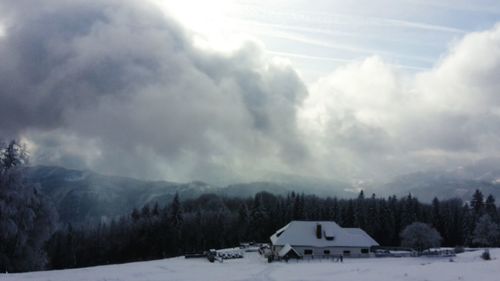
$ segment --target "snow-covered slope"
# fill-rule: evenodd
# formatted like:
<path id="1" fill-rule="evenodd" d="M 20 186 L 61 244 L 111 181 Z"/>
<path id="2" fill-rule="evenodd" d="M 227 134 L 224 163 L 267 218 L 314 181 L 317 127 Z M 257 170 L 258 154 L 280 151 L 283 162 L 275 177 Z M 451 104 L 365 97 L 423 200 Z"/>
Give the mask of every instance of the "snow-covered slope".
<path id="1" fill-rule="evenodd" d="M 174 258 L 147 262 L 143 262 L 78 269 L 14 274 L 0 274 L 0 281 L 34 281 L 91 281 L 103 280 L 124 281 L 137 280 L 150 281 L 181 280 L 192 281 L 201 280 L 205 281 L 236 280 L 258 281 L 265 280 L 303 280 L 390 281 L 410 280 L 447 281 L 467 280 L 474 281 L 500 281 L 500 249 L 495 249 L 490 251 L 494 259 L 490 261 L 483 261 L 480 257 L 481 251 L 464 253 L 457 256 L 452 263 L 448 258 L 381 258 L 359 259 L 345 259 L 343 264 L 324 260 L 309 262 L 305 261 L 284 263 L 275 262 L 270 264 L 255 253 L 247 253 L 244 259 L 227 260 L 223 263 L 210 263 L 205 259 L 194 259 Z"/>

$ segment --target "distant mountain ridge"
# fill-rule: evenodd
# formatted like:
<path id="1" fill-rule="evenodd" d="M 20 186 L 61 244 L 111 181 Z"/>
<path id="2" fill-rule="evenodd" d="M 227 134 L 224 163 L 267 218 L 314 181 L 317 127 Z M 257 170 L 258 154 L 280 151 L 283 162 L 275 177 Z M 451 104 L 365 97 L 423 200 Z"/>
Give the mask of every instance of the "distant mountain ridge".
<path id="1" fill-rule="evenodd" d="M 161 205 L 169 204 L 177 192 L 182 199 L 194 198 L 207 193 L 212 193 L 232 197 L 245 197 L 252 196 L 259 192 L 264 191 L 284 195 L 293 191 L 324 196 L 354 196 L 352 192 L 347 191 L 350 185 L 340 182 L 330 184 L 323 182 L 301 183 L 297 184 L 261 182 L 234 184 L 224 187 L 212 186 L 206 183 L 198 181 L 186 183 L 178 183 L 166 181 L 146 181 L 126 177 L 102 175 L 91 171 L 83 171 L 51 166 L 35 166 L 26 168 L 26 180 L 32 183 L 39 184 L 42 192 L 51 198 L 59 212 L 61 221 L 77 223 L 89 220 L 99 220 L 107 218 L 112 218 L 129 213 L 134 208 L 141 208 L 145 205 L 157 202 Z"/>
<path id="2" fill-rule="evenodd" d="M 124 177 L 100 175 L 96 172 L 67 169 L 59 167 L 39 166 L 26 168 L 26 180 L 40 185 L 41 191 L 53 200 L 59 212 L 60 218 L 63 222 L 82 222 L 88 219 L 100 219 L 105 217 L 110 218 L 125 214 L 135 207 L 139 208 L 150 202 L 169 202 L 176 192 L 185 197 L 194 196 L 211 191 L 212 187 L 200 182 L 181 184 L 164 181 L 145 181 Z"/>
<path id="3" fill-rule="evenodd" d="M 423 201 L 429 202 L 435 197 L 442 199 L 457 197 L 465 201 L 469 201 L 472 197 L 472 195 L 477 188 L 486 196 L 491 193 L 497 200 L 500 200 L 500 159 L 496 158 L 489 158 L 481 160 L 469 165 L 446 170 L 436 170 L 407 174 L 398 177 L 382 187 L 385 193 L 403 196 L 409 193 Z"/>
<path id="4" fill-rule="evenodd" d="M 358 190 L 346 182 L 293 177 L 287 182 L 262 182 L 241 183 L 224 186 L 215 186 L 199 181 L 180 183 L 165 181 L 152 181 L 140 180 L 126 177 L 102 175 L 91 171 L 75 170 L 51 166 L 26 167 L 26 180 L 40 185 L 41 191 L 52 199 L 60 215 L 61 221 L 77 223 L 89 220 L 93 221 L 113 218 L 130 213 L 133 208 L 141 208 L 145 205 L 157 202 L 161 205 L 168 204 L 177 192 L 182 199 L 195 198 L 203 194 L 210 193 L 231 197 L 250 197 L 259 192 L 264 191 L 279 195 L 285 195 L 293 191 L 300 193 L 311 194 L 324 197 L 355 198 L 358 194 Z M 374 191 L 378 197 L 393 195 L 406 196 L 410 193 L 421 201 L 429 202 L 435 197 L 442 199 L 457 197 L 465 201 L 469 200 L 476 189 L 481 190 L 486 197 L 490 193 L 500 202 L 500 159 L 486 159 L 471 165 L 443 171 L 434 171 L 420 172 L 399 176 L 390 182 L 364 191 L 368 197 Z"/>

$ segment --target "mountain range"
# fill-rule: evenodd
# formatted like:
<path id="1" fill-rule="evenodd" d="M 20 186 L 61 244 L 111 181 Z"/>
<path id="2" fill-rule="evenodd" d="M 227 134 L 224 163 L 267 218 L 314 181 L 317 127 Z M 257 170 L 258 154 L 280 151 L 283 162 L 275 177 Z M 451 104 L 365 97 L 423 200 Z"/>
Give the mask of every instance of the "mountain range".
<path id="1" fill-rule="evenodd" d="M 284 195 L 293 191 L 322 196 L 336 196 L 340 197 L 353 196 L 353 192 L 348 189 L 351 185 L 341 182 L 327 182 L 299 179 L 292 183 L 265 182 L 240 183 L 221 187 L 212 185 L 199 181 L 195 181 L 187 183 L 180 183 L 165 181 L 149 181 L 117 176 L 103 175 L 89 170 L 75 170 L 52 166 L 33 166 L 25 168 L 25 178 L 27 182 L 39 185 L 40 190 L 53 201 L 59 213 L 61 221 L 77 223 L 89 220 L 99 220 L 112 218 L 129 213 L 134 208 L 141 208 L 145 205 L 157 203 L 162 206 L 168 204 L 177 193 L 181 199 L 195 198 L 203 194 L 210 193 L 232 197 L 249 197 L 261 191 Z"/>
<path id="2" fill-rule="evenodd" d="M 147 204 L 157 203 L 163 206 L 170 202 L 176 193 L 183 199 L 195 198 L 203 194 L 210 193 L 231 197 L 249 197 L 259 192 L 264 191 L 275 194 L 284 195 L 293 191 L 300 193 L 313 194 L 320 196 L 335 196 L 341 198 L 355 198 L 360 190 L 347 182 L 291 177 L 289 181 L 275 182 L 259 182 L 241 183 L 224 186 L 215 186 L 199 181 L 180 183 L 165 181 L 149 181 L 117 176 L 103 175 L 89 170 L 75 170 L 52 166 L 34 166 L 26 167 L 25 175 L 28 182 L 39 185 L 41 191 L 53 201 L 59 213 L 61 221 L 76 223 L 114 218 L 128 213 L 134 208 L 140 208 Z M 496 198 L 500 198 L 500 159 L 486 159 L 471 165 L 448 170 L 436 170 L 413 173 L 400 176 L 389 182 L 372 186 L 364 191 L 368 195 L 374 192 L 379 196 L 395 195 L 399 197 L 408 195 L 410 193 L 425 202 L 429 202 L 435 197 L 442 199 L 457 197 L 465 201 L 469 200 L 476 189 L 481 190 L 485 196 L 492 194 Z"/>
<path id="3" fill-rule="evenodd" d="M 485 196 L 491 194 L 498 199 L 500 198 L 500 159 L 496 158 L 490 158 L 481 160 L 469 165 L 454 168 L 446 170 L 432 170 L 408 174 L 397 177 L 390 182 L 380 187 L 387 194 L 406 195 L 410 193 L 425 202 L 429 202 L 435 197 L 442 199 L 457 197 L 465 201 L 469 201 L 476 189 L 480 190 Z"/>

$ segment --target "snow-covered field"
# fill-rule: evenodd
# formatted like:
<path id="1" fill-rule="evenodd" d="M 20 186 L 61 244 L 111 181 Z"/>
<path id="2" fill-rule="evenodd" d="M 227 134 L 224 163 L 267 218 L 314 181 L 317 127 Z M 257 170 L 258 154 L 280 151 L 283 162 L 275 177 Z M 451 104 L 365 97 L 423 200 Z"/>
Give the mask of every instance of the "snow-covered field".
<path id="1" fill-rule="evenodd" d="M 480 257 L 481 251 L 459 254 L 452 263 L 448 258 L 381 258 L 359 259 L 345 259 L 343 264 L 329 261 L 317 261 L 309 262 L 305 261 L 284 263 L 276 262 L 270 264 L 256 253 L 247 253 L 244 259 L 227 260 L 222 263 L 210 263 L 205 259 L 192 259 L 176 258 L 145 262 L 77 269 L 16 274 L 0 274 L 0 280 L 72 281 L 124 281 L 135 280 L 148 281 L 183 280 L 190 281 L 201 280 L 206 281 L 237 280 L 259 281 L 274 280 L 306 280 L 391 281 L 409 280 L 430 281 L 466 280 L 475 281 L 500 281 L 500 249 L 491 250 L 493 261 L 483 261 Z"/>

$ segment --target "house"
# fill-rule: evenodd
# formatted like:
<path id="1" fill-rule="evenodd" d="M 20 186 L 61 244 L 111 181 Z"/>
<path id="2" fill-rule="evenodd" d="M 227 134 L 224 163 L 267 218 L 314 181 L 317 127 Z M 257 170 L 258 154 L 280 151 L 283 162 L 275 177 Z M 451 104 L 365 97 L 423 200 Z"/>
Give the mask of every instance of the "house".
<path id="1" fill-rule="evenodd" d="M 363 230 L 359 228 L 343 228 L 332 221 L 293 221 L 277 231 L 270 237 L 271 243 L 271 250 L 273 257 L 278 259 L 293 258 L 336 257 L 334 256 L 355 257 L 368 257 L 370 254 L 370 248 L 374 246 L 379 246 L 379 244 Z"/>

